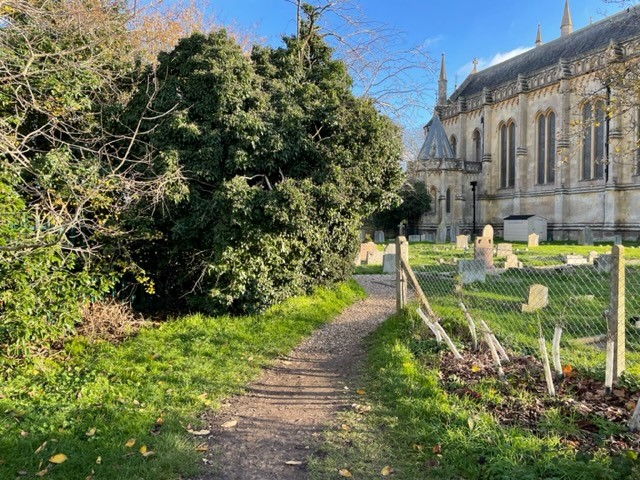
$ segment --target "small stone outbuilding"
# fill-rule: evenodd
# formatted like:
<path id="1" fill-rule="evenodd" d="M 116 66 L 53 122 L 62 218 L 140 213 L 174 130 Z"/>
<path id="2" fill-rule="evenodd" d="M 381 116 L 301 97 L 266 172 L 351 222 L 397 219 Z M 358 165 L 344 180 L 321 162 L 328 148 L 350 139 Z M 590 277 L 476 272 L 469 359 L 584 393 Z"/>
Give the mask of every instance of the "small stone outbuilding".
<path id="1" fill-rule="evenodd" d="M 505 241 L 520 241 L 527 242 L 530 234 L 535 232 L 539 237 L 539 241 L 547 241 L 547 227 L 548 229 L 547 219 L 538 215 L 510 215 L 504 219 L 504 232 L 503 236 Z"/>

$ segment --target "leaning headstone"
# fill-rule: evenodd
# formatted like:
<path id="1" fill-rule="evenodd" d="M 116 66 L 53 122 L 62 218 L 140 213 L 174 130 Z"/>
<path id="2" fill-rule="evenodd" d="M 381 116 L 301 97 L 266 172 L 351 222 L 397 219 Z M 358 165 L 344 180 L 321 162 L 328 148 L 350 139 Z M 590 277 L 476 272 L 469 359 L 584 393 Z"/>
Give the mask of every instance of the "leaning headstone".
<path id="1" fill-rule="evenodd" d="M 456 238 L 456 249 L 459 250 L 465 250 L 469 248 L 469 239 L 467 235 L 458 235 Z"/>
<path id="2" fill-rule="evenodd" d="M 622 236 L 618 234 L 619 235 L 615 235 L 613 241 L 614 245 L 622 245 Z"/>
<path id="3" fill-rule="evenodd" d="M 483 261 L 484 265 L 486 269 L 493 269 L 493 240 L 485 237 L 478 237 L 475 239 L 474 250 L 474 259 Z"/>
<path id="4" fill-rule="evenodd" d="M 567 254 L 569 255 L 565 255 L 565 261 L 566 265 L 575 266 L 588 264 L 588 259 L 580 255 Z"/>
<path id="5" fill-rule="evenodd" d="M 539 235 L 535 233 L 532 233 L 528 235 L 528 246 L 529 248 L 534 247 L 538 247 L 539 245 Z"/>
<path id="6" fill-rule="evenodd" d="M 385 253 L 383 256 L 383 274 L 391 274 L 396 272 L 396 253 Z"/>
<path id="7" fill-rule="evenodd" d="M 408 241 L 411 243 L 420 242 L 421 240 L 421 236 L 419 235 L 409 235 L 408 237 Z"/>
<path id="8" fill-rule="evenodd" d="M 395 254 L 396 252 L 396 247 L 395 243 L 391 243 L 387 245 L 386 246 L 384 250 L 384 254 Z"/>
<path id="9" fill-rule="evenodd" d="M 599 255 L 594 261 L 594 266 L 598 272 L 603 273 L 610 273 L 612 268 L 612 257 L 609 253 L 604 255 Z"/>
<path id="10" fill-rule="evenodd" d="M 445 222 L 444 221 L 439 224 L 439 225 L 436 232 L 436 240 L 435 238 L 436 243 L 446 243 L 447 239 L 447 226 Z"/>
<path id="11" fill-rule="evenodd" d="M 382 265 L 384 253 L 380 251 L 376 250 L 375 252 L 368 252 L 366 262 L 365 260 L 366 265 Z"/>
<path id="12" fill-rule="evenodd" d="M 548 289 L 545 285 L 535 284 L 530 286 L 529 290 L 528 303 L 526 304 L 522 304 L 522 312 L 529 313 L 534 312 L 548 305 Z"/>
<path id="13" fill-rule="evenodd" d="M 385 241 L 385 236 L 384 231 L 375 231 L 374 234 L 374 239 L 375 243 L 384 243 Z"/>
<path id="14" fill-rule="evenodd" d="M 580 232 L 578 238 L 578 243 L 581 245 L 593 245 L 593 235 L 592 231 L 590 227 L 584 227 Z"/>
<path id="15" fill-rule="evenodd" d="M 360 247 L 360 258 L 362 262 L 366 262 L 367 260 L 368 253 L 377 251 L 377 247 L 375 243 L 373 242 L 365 242 L 367 243 L 362 243 Z"/>
<path id="16" fill-rule="evenodd" d="M 595 260 L 599 255 L 598 252 L 594 251 L 590 251 L 587 258 L 587 262 L 591 264 L 593 264 Z"/>
<path id="17" fill-rule="evenodd" d="M 484 282 L 486 279 L 486 271 L 484 262 L 481 260 L 458 260 L 458 273 L 463 284 L 469 284 L 480 281 Z"/>
<path id="18" fill-rule="evenodd" d="M 506 255 L 504 268 L 507 269 L 514 269 L 521 268 L 520 263 L 517 256 L 511 253 Z"/>
<path id="19" fill-rule="evenodd" d="M 482 236 L 481 234 L 482 237 L 490 239 L 492 244 L 493 244 L 494 236 L 494 231 L 493 227 L 489 224 L 487 224 L 483 229 Z"/>
<path id="20" fill-rule="evenodd" d="M 513 254 L 513 248 L 512 244 L 503 243 L 501 244 L 497 244 L 496 256 L 499 257 L 505 257 L 509 254 Z"/>

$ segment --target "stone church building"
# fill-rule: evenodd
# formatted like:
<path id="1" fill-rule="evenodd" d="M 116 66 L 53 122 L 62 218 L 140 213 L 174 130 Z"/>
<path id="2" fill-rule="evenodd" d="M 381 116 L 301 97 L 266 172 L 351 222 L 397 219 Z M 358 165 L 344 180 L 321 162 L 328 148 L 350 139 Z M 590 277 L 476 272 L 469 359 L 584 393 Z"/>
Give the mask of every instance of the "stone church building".
<path id="1" fill-rule="evenodd" d="M 432 208 L 412 230 L 440 241 L 450 241 L 459 233 L 471 233 L 475 221 L 477 227 L 491 223 L 500 237 L 506 217 L 523 218 L 536 215 L 547 220 L 548 238 L 558 240 L 576 239 L 585 226 L 591 227 L 596 240 L 609 240 L 619 234 L 626 240 L 637 240 L 640 234 L 640 157 L 638 153 L 640 103 L 635 100 L 640 84 L 640 8 L 633 7 L 574 31 L 569 6 L 566 0 L 559 38 L 543 44 L 540 26 L 533 49 L 481 71 L 474 70 L 448 98 L 444 54 L 440 71 L 437 106 L 433 117 L 425 127 L 426 138 L 416 160 L 408 166 L 410 176 L 427 184 L 432 196 Z"/>

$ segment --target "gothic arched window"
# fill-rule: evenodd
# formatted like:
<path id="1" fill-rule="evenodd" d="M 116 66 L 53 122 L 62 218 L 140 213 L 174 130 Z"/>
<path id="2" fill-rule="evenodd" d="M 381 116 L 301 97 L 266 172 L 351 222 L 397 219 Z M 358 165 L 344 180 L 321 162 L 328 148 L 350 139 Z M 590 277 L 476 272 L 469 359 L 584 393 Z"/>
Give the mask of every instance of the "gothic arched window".
<path id="1" fill-rule="evenodd" d="M 584 130 L 584 136 L 582 158 L 582 180 L 604 179 L 604 170 L 605 154 L 604 150 L 605 142 L 605 115 L 604 102 L 598 101 L 593 105 L 589 103 L 584 105 L 582 111 L 582 115 Z"/>
<path id="2" fill-rule="evenodd" d="M 446 192 L 445 203 L 445 210 L 447 214 L 450 214 L 451 212 L 451 188 L 448 188 Z"/>
<path id="3" fill-rule="evenodd" d="M 472 134 L 473 152 L 473 162 L 482 162 L 482 141 L 480 132 L 477 128 Z"/>
<path id="4" fill-rule="evenodd" d="M 538 116 L 537 129 L 537 184 L 553 183 L 555 180 L 555 162 L 556 140 L 555 127 L 556 117 L 554 112 L 550 112 L 545 115 Z"/>
<path id="5" fill-rule="evenodd" d="M 499 131 L 500 133 L 500 184 L 501 188 L 513 188 L 515 185 L 515 176 L 516 136 L 516 127 L 514 122 L 510 121 L 510 122 L 501 126 Z"/>
<path id="6" fill-rule="evenodd" d="M 457 152 L 457 139 L 454 134 L 450 138 L 450 144 L 452 148 L 455 159 L 456 158 L 458 157 Z"/>

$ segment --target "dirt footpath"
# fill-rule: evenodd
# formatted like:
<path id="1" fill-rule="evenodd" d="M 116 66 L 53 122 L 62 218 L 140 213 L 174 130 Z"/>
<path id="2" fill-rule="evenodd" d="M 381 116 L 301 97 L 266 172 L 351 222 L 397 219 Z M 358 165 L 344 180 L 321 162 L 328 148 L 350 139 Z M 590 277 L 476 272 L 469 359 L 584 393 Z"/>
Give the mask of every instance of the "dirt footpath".
<path id="1" fill-rule="evenodd" d="M 314 440 L 324 428 L 333 422 L 337 411 L 348 407 L 353 401 L 352 392 L 359 387 L 355 382 L 357 372 L 365 353 L 364 338 L 395 311 L 395 277 L 388 275 L 368 275 L 355 277 L 369 294 L 368 298 L 349 307 L 332 322 L 319 329 L 286 357 L 279 360 L 271 367 L 265 370 L 259 379 L 249 387 L 245 395 L 229 399 L 218 412 L 207 418 L 211 434 L 208 438 L 209 450 L 204 460 L 207 465 L 203 480 L 298 480 L 306 478 L 306 458 L 313 453 Z"/>

